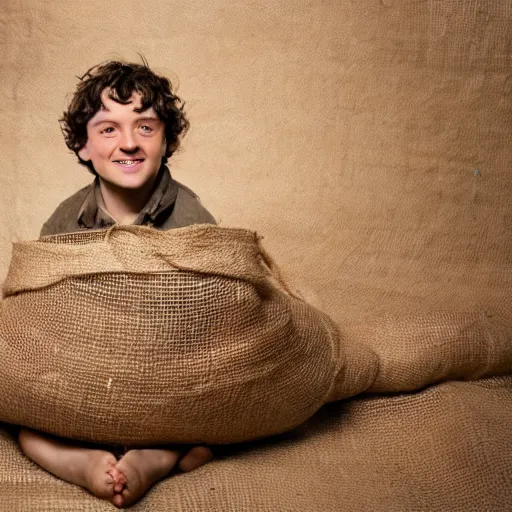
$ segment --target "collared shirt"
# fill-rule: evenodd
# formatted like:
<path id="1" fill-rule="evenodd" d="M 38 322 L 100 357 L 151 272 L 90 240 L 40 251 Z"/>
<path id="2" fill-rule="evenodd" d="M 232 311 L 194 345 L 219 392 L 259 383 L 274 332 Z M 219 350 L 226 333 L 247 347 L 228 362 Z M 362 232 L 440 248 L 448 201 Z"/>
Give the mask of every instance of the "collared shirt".
<path id="1" fill-rule="evenodd" d="M 196 194 L 187 187 L 173 179 L 167 167 L 163 165 L 159 173 L 154 191 L 144 207 L 131 223 L 138 225 L 147 225 L 163 230 L 204 223 L 215 224 L 215 219 L 201 204 Z M 74 232 L 86 229 L 99 229 L 106 228 L 117 223 L 106 210 L 100 193 L 98 177 L 94 182 L 80 190 L 60 204 L 52 215 L 43 225 L 40 236 Z"/>
<path id="2" fill-rule="evenodd" d="M 118 224 L 125 225 L 134 224 L 139 214 L 137 213 L 131 213 L 125 216 L 121 219 L 117 219 L 112 216 L 108 211 L 104 202 L 99 181 L 100 180 L 96 180 L 94 189 L 96 202 L 98 207 L 97 219 L 101 215 L 103 219 L 107 219 L 108 221 L 111 219 Z"/>

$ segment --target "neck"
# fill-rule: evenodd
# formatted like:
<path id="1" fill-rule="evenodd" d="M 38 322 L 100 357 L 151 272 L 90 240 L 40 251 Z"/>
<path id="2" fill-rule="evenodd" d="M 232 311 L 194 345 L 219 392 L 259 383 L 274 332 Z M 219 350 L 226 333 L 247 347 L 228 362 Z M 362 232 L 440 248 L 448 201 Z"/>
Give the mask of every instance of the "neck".
<path id="1" fill-rule="evenodd" d="M 138 214 L 144 207 L 151 196 L 156 182 L 156 178 L 144 184 L 141 188 L 133 189 L 126 189 L 105 181 L 99 177 L 100 189 L 105 206 L 110 215 L 115 219 L 119 221 L 130 215 Z"/>

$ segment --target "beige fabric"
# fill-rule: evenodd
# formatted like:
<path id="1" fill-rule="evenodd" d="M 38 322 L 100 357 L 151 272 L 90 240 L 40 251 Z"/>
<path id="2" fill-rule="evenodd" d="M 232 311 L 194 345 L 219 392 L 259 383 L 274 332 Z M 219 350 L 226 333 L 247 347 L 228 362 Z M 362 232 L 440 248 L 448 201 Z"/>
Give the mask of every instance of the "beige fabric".
<path id="1" fill-rule="evenodd" d="M 303 294 L 354 334 L 378 323 L 376 317 L 428 314 L 438 311 L 505 317 L 511 303 L 512 228 L 510 204 L 512 189 L 510 43 L 512 7 L 511 0 L 387 0 L 311 2 L 280 0 L 263 5 L 255 0 L 162 2 L 154 10 L 134 0 L 110 4 L 97 0 L 85 3 L 24 1 L 0 10 L 2 119 L 0 191 L 0 276 L 7 275 L 12 241 L 36 238 L 42 222 L 63 199 L 90 181 L 90 176 L 68 155 L 56 122 L 79 75 L 88 66 L 110 57 L 138 58 L 134 50 L 141 51 L 160 72 L 177 74 L 193 125 L 172 165 L 175 177 L 193 188 L 223 225 L 249 227 L 265 234 L 265 245 Z M 140 505 L 140 510 L 246 510 L 255 511 L 326 510 L 459 511 L 508 510 L 509 502 L 511 446 L 510 387 L 485 389 L 470 382 L 447 383 L 420 393 L 330 405 L 334 418 L 318 417 L 310 448 L 296 448 L 294 442 L 276 446 L 263 456 L 253 452 L 241 455 L 226 473 L 218 465 L 165 482 Z M 0 505 L 10 510 L 105 510 L 109 507 L 53 479 L 34 485 L 34 468 L 17 456 L 3 477 Z M 406 455 L 399 460 L 385 456 L 389 449 Z M 380 434 L 366 442 L 370 427 Z M 409 402 L 418 407 L 411 415 Z"/>
<path id="2" fill-rule="evenodd" d="M 116 444 L 183 442 L 225 443 L 244 441 L 282 432 L 294 427 L 311 416 L 329 399 L 343 356 L 335 324 L 324 315 L 273 286 L 254 232 L 201 225 L 163 232 L 140 226 L 117 226 L 109 230 L 48 237 L 39 242 L 17 244 L 0 311 L 0 388 L 4 402 L 0 407 L 0 420 L 28 426 L 64 437 Z"/>
<path id="3" fill-rule="evenodd" d="M 312 2 L 277 0 L 263 6 L 255 0 L 229 1 L 169 0 L 150 10 L 134 0 L 108 5 L 99 0 L 79 4 L 59 0 L 49 3 L 27 0 L 0 11 L 3 59 L 0 88 L 4 101 L 0 143 L 0 282 L 7 276 L 12 241 L 36 239 L 42 223 L 62 200 L 90 181 L 91 176 L 66 149 L 57 123 L 78 76 L 89 66 L 112 56 L 136 59 L 139 50 L 158 71 L 179 77 L 179 91 L 191 116 L 191 129 L 170 165 L 176 179 L 191 187 L 222 225 L 251 228 L 265 235 L 265 246 L 300 289 L 324 311 L 343 324 L 406 307 L 469 310 L 476 305 L 484 309 L 505 301 L 512 282 L 510 275 L 512 228 L 510 213 L 512 154 L 510 147 L 510 34 L 512 30 L 512 0 L 384 0 Z M 407 286 L 407 301 L 401 300 Z"/>
<path id="4" fill-rule="evenodd" d="M 115 226 L 107 230 L 61 235 L 15 244 L 0 311 L 0 387 L 5 403 L 0 406 L 0 419 L 65 437 L 105 443 L 132 444 L 179 442 L 230 443 L 250 440 L 290 430 L 312 416 L 324 403 L 362 393 L 411 391 L 448 378 L 470 379 L 512 371 L 512 325 L 479 313 L 455 313 L 419 314 L 400 319 L 385 317 L 350 334 L 324 315 L 289 293 L 270 256 L 264 252 L 254 231 L 200 225 L 168 231 L 161 231 L 139 226 Z"/>
<path id="5" fill-rule="evenodd" d="M 504 512 L 510 510 L 510 487 L 512 479 L 512 442 L 509 427 L 512 421 L 512 379 L 508 377 L 471 382 L 449 382 L 412 394 L 366 398 L 330 404 L 298 430 L 270 441 L 227 449 L 213 462 L 191 473 L 174 475 L 160 483 L 138 504 L 129 510 L 144 512 L 176 510 L 182 512 L 304 512 L 368 511 L 391 512 Z M 50 512 L 114 512 L 114 507 L 95 498 L 78 488 L 54 478 L 26 460 L 10 437 L 0 434 L 0 483 L 0 511 Z"/>
<path id="6" fill-rule="evenodd" d="M 483 376 L 504 373 L 512 373 L 512 322 L 506 317 L 496 317 L 490 318 L 482 312 L 462 312 L 451 312 L 426 313 L 396 317 L 388 315 L 378 318 L 370 324 L 363 324 L 350 333 L 358 342 L 367 344 L 379 357 L 379 372 L 367 391 L 376 392 L 399 392 L 415 390 L 446 379 L 475 379 Z"/>
<path id="7" fill-rule="evenodd" d="M 41 238 L 40 241 L 15 243 L 9 274 L 3 286 L 4 293 L 9 295 L 28 290 L 43 288 L 73 276 L 111 272 L 154 272 L 179 269 L 247 280 L 254 284 L 263 285 L 269 275 L 261 261 L 260 250 L 256 233 L 240 229 L 218 229 L 210 225 L 196 225 L 167 232 L 138 226 L 114 226 L 107 230 L 87 231 Z"/>

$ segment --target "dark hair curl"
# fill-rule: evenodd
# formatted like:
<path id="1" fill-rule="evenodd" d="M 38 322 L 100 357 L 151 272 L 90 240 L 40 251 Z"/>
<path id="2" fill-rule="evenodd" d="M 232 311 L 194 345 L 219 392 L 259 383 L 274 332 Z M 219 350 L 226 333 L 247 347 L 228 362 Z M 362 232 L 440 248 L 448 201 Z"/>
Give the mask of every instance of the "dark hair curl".
<path id="1" fill-rule="evenodd" d="M 82 160 L 77 152 L 85 146 L 87 139 L 87 123 L 102 106 L 101 94 L 105 89 L 109 89 L 109 98 L 121 104 L 128 104 L 133 93 L 137 91 L 141 96 L 141 108 L 134 111 L 142 112 L 152 106 L 160 120 L 164 123 L 167 148 L 166 153 L 162 160 L 162 164 L 166 163 L 168 158 L 176 151 L 180 144 L 180 140 L 189 128 L 189 123 L 184 112 L 184 103 L 178 96 L 174 94 L 172 84 L 168 78 L 156 75 L 149 67 L 147 61 L 142 57 L 143 64 L 137 64 L 118 61 L 109 61 L 92 67 L 81 77 L 68 109 L 59 120 L 66 144 L 77 156 L 81 164 L 86 166 L 93 174 L 97 175 L 91 162 Z"/>

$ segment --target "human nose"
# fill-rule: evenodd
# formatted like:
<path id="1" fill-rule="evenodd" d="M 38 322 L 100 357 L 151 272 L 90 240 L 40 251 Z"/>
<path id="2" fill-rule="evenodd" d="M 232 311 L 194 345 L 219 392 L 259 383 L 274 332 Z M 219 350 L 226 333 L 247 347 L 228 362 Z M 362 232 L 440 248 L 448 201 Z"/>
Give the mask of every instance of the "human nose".
<path id="1" fill-rule="evenodd" d="M 133 152 L 137 150 L 138 146 L 136 141 L 130 130 L 121 132 L 121 137 L 119 142 L 119 146 L 122 151 L 127 152 Z"/>

